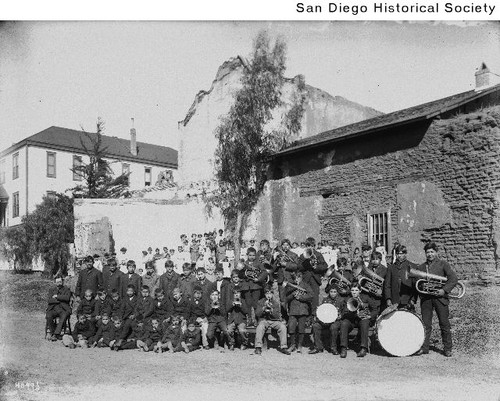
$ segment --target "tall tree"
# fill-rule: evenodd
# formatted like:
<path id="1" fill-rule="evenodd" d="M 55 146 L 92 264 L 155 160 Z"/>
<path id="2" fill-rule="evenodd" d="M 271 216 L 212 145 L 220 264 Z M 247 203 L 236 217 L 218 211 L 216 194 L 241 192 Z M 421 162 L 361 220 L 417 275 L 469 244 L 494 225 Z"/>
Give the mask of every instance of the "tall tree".
<path id="1" fill-rule="evenodd" d="M 97 121 L 97 132 L 93 134 L 83 131 L 86 140 L 81 139 L 81 145 L 89 161 L 88 163 L 82 160 L 81 164 L 72 168 L 73 173 L 80 175 L 83 180 L 83 184 L 76 186 L 70 190 L 75 198 L 116 198 L 129 196 L 129 188 L 128 186 L 129 174 L 122 174 L 116 177 L 112 177 L 112 171 L 110 166 L 110 162 L 105 159 L 109 149 L 103 145 L 103 133 L 105 129 L 105 122 L 99 117 Z"/>
<path id="2" fill-rule="evenodd" d="M 223 117 L 215 132 L 218 143 L 215 154 L 215 170 L 218 187 L 207 200 L 208 207 L 216 206 L 220 208 L 227 222 L 234 222 L 237 240 L 235 244 L 237 256 L 239 254 L 239 241 L 246 218 L 257 201 L 266 181 L 267 159 L 272 153 L 286 146 L 288 138 L 300 131 L 303 112 L 304 97 L 300 96 L 281 120 L 281 124 L 270 124 L 273 117 L 273 110 L 282 105 L 282 91 L 285 80 L 286 43 L 278 37 L 272 45 L 267 31 L 262 31 L 257 36 L 254 42 L 253 54 L 249 64 L 245 66 L 242 78 L 242 87 L 235 95 L 235 100 L 227 115 Z M 303 92 L 305 87 L 301 86 L 298 91 Z"/>

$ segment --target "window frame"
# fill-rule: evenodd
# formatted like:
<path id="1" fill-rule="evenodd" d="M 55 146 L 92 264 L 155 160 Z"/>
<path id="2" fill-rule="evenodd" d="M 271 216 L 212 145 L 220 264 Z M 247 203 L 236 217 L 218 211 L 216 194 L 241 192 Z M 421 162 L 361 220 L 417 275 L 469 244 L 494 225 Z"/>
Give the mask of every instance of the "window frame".
<path id="1" fill-rule="evenodd" d="M 4 184 L 6 181 L 6 158 L 2 158 L 1 160 L 0 158 L 0 184 Z"/>
<path id="2" fill-rule="evenodd" d="M 146 167 L 145 165 L 144 176 L 144 180 L 145 186 L 151 186 L 152 182 L 152 167 Z M 149 174 L 149 184 L 147 180 L 147 175 Z M 149 173 L 146 171 L 149 170 Z"/>
<path id="3" fill-rule="evenodd" d="M 19 178 L 19 152 L 17 152 L 12 155 L 12 168 L 13 180 L 15 180 Z"/>
<path id="4" fill-rule="evenodd" d="M 19 191 L 17 191 L 13 193 L 12 213 L 13 218 L 18 218 L 20 215 L 20 200 Z"/>
<path id="5" fill-rule="evenodd" d="M 73 181 L 82 181 L 83 179 L 84 178 L 82 173 L 80 172 L 74 171 L 75 168 L 83 165 L 83 157 L 79 155 L 73 155 L 73 171 L 72 169 L 73 177 Z M 76 159 L 77 160 L 79 161 L 79 164 L 75 164 Z"/>
<path id="6" fill-rule="evenodd" d="M 49 178 L 56 178 L 56 152 L 47 151 L 46 154 L 47 152 L 46 164 L 47 162 L 46 169 L 46 176 Z M 53 173 L 50 172 L 50 168 L 52 167 L 49 162 L 51 156 L 53 156 Z"/>

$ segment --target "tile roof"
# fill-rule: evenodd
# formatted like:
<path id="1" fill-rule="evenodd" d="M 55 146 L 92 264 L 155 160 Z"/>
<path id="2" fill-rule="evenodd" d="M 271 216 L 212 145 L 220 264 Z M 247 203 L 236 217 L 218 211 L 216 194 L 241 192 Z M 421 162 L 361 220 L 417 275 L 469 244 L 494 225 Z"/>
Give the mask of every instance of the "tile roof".
<path id="1" fill-rule="evenodd" d="M 461 106 L 471 101 L 475 100 L 500 89 L 500 84 L 480 91 L 472 90 L 437 100 L 394 112 L 386 114 L 331 130 L 306 138 L 297 141 L 293 143 L 288 147 L 273 155 L 272 158 L 283 155 L 294 153 L 330 142 L 342 140 L 380 130 L 421 120 L 430 119 Z"/>
<path id="2" fill-rule="evenodd" d="M 107 149 L 106 154 L 107 157 L 127 161 L 150 164 L 165 167 L 177 168 L 178 162 L 178 152 L 174 149 L 167 147 L 141 142 L 137 142 L 138 153 L 136 157 L 130 153 L 130 140 L 124 139 L 103 134 L 102 137 L 102 146 Z M 9 148 L 1 152 L 0 157 L 8 154 L 26 145 L 43 147 L 52 149 L 83 153 L 86 152 L 82 146 L 82 142 L 89 148 L 91 143 L 85 132 L 61 127 L 52 126 L 13 145 Z M 98 135 L 95 133 L 88 133 L 93 139 Z"/>

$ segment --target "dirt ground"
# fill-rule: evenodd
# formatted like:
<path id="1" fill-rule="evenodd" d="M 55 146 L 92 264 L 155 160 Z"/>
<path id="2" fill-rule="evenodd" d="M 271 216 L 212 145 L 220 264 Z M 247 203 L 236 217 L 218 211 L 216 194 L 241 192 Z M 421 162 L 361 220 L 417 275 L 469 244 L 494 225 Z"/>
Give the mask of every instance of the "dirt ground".
<path id="1" fill-rule="evenodd" d="M 221 352 L 215 350 L 173 354 L 140 353 L 135 350 L 115 352 L 105 349 L 67 349 L 59 342 L 54 343 L 44 340 L 44 311 L 15 308 L 3 291 L 0 330 L 0 400 L 137 400 L 141 399 L 228 400 L 479 400 L 500 400 L 500 352 L 497 338 L 485 338 L 479 334 L 470 336 L 465 343 L 458 339 L 454 357 L 446 358 L 435 350 L 426 356 L 400 358 L 388 356 L 382 353 L 371 354 L 364 358 L 356 358 L 354 351 L 350 351 L 346 360 L 327 353 L 313 355 L 303 354 L 283 355 L 272 349 L 263 352 L 262 356 L 253 355 L 253 349 Z M 500 287 L 473 289 L 471 296 L 479 293 L 497 305 L 500 298 Z M 496 310 L 483 315 L 495 318 L 499 315 Z M 476 349 L 487 349 L 486 353 L 475 352 Z M 35 294 L 44 300 L 46 294 Z M 4 279 L 0 284 L 6 289 Z"/>

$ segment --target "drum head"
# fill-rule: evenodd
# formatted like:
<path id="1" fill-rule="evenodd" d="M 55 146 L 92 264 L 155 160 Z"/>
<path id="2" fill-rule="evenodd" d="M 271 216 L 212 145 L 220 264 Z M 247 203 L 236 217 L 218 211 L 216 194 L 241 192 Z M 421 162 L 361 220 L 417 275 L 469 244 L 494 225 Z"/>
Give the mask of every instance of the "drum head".
<path id="1" fill-rule="evenodd" d="M 336 321 L 338 316 L 338 311 L 336 307 L 332 304 L 326 303 L 323 304 L 318 307 L 316 314 L 319 321 L 323 323 L 328 324 L 332 323 Z"/>
<path id="2" fill-rule="evenodd" d="M 382 347 L 390 354 L 396 356 L 408 356 L 413 354 L 419 350 L 423 344 L 425 336 L 424 326 L 421 320 L 418 316 L 411 312 L 403 310 L 397 310 L 379 318 L 377 322 L 377 338 Z"/>

